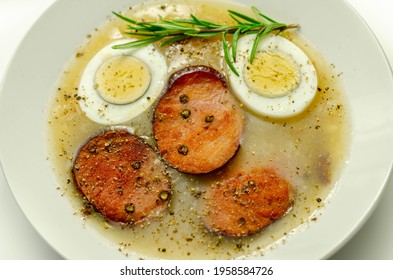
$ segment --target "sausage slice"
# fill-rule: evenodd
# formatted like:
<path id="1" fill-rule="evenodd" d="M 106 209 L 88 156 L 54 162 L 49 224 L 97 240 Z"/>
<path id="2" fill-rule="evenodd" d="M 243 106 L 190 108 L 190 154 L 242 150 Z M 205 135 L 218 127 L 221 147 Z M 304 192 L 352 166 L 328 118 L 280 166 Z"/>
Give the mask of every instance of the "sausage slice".
<path id="1" fill-rule="evenodd" d="M 268 169 L 255 169 L 247 173 L 240 173 L 235 176 L 220 182 L 214 185 L 206 191 L 202 198 L 202 215 L 205 225 L 213 232 L 234 236 L 245 236 L 253 234 L 261 230 L 281 217 L 288 211 L 292 203 L 292 196 L 290 183 L 279 177 L 275 171 Z"/>
<path id="2" fill-rule="evenodd" d="M 76 185 L 98 211 L 104 216 L 113 221 L 125 223 L 135 223 L 150 215 L 157 213 L 165 208 L 169 200 L 171 189 L 170 179 L 163 164 L 150 146 L 141 139 L 125 130 L 109 130 L 93 138 L 82 147 L 77 156 L 73 168 L 73 172 Z"/>
<path id="3" fill-rule="evenodd" d="M 225 80 L 216 70 L 203 66 L 193 66 L 176 73 L 171 77 L 168 90 L 160 100 L 154 112 L 153 129 L 158 149 L 163 159 L 171 166 L 184 173 L 197 174 L 207 173 L 224 165 L 236 152 L 240 144 L 243 127 L 243 113 L 232 93 L 228 90 Z"/>

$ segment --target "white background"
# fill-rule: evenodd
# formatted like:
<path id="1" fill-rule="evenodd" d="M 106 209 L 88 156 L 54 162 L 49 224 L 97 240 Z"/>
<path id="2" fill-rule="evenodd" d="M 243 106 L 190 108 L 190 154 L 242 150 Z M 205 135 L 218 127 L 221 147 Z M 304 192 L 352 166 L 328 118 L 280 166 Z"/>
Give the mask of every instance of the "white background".
<path id="1" fill-rule="evenodd" d="M 18 206 L 8 186 L 0 167 L 0 260 L 31 259 L 61 259 L 60 255 L 51 248 L 40 236 L 26 218 Z M 358 259 L 375 260 L 384 259 L 393 260 L 393 178 L 390 178 L 383 197 L 379 205 L 366 223 L 354 237 L 339 251 L 331 259 Z M 0 0 L 0 77 L 1 79 L 16 47 L 34 21 L 54 0 Z M 347 0 L 364 19 L 373 31 L 381 44 L 391 65 L 393 65 L 393 0 Z M 0 130 L 0 137 L 5 132 Z"/>

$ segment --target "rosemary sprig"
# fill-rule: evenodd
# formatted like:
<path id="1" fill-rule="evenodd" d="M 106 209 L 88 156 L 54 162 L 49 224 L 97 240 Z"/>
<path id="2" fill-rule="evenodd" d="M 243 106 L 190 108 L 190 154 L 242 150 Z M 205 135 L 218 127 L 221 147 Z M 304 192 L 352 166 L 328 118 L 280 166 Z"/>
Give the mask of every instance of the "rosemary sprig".
<path id="1" fill-rule="evenodd" d="M 250 64 L 253 60 L 260 40 L 266 35 L 273 32 L 278 33 L 291 28 L 297 28 L 298 24 L 286 24 L 278 22 L 263 14 L 255 7 L 250 7 L 257 18 L 253 18 L 233 10 L 228 10 L 229 16 L 237 23 L 234 25 L 223 25 L 200 19 L 193 15 L 188 19 L 181 19 L 167 20 L 161 17 L 159 22 L 149 22 L 141 21 L 139 22 L 115 12 L 112 13 L 128 23 L 128 30 L 125 34 L 136 36 L 140 36 L 144 38 L 113 46 L 114 49 L 124 49 L 141 47 L 161 40 L 160 47 L 170 44 L 192 37 L 207 38 L 221 35 L 225 61 L 230 69 L 237 75 L 239 75 L 232 62 L 236 62 L 237 44 L 240 37 L 246 34 L 257 34 L 250 55 Z M 232 36 L 230 48 L 227 38 L 228 34 Z"/>

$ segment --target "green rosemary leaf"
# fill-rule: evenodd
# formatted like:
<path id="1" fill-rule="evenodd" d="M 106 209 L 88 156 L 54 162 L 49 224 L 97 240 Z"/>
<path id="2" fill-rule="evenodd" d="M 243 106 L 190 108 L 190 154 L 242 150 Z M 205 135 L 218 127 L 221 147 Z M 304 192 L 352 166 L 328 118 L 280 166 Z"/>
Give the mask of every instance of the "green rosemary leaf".
<path id="1" fill-rule="evenodd" d="M 240 28 L 233 34 L 232 41 L 232 57 L 234 62 L 236 62 L 237 48 L 237 44 L 239 39 L 240 33 L 241 35 L 242 29 Z"/>
<path id="2" fill-rule="evenodd" d="M 271 22 L 272 23 L 277 23 L 277 22 L 265 15 L 261 13 L 259 15 L 263 18 Z"/>
<path id="3" fill-rule="evenodd" d="M 128 31 L 124 32 L 125 34 L 135 36 L 153 37 L 157 36 L 157 34 L 153 33 L 146 32 L 132 31 Z"/>
<path id="4" fill-rule="evenodd" d="M 280 23 L 273 23 L 267 26 L 266 27 L 264 31 L 264 35 L 265 35 L 274 31 L 278 31 L 279 32 L 286 28 L 287 25 Z"/>
<path id="5" fill-rule="evenodd" d="M 231 18 L 235 21 L 240 25 L 244 25 L 244 22 L 240 21 L 238 18 L 231 14 L 229 14 Z"/>
<path id="6" fill-rule="evenodd" d="M 242 34 L 247 33 L 247 34 L 258 33 L 261 27 L 262 26 L 254 24 L 252 25 L 243 25 L 239 28 L 243 31 L 241 31 Z"/>
<path id="7" fill-rule="evenodd" d="M 174 21 L 171 21 L 160 18 L 161 22 L 156 26 L 160 26 L 170 30 L 183 31 L 190 31 L 194 30 L 197 31 L 198 29 L 191 26 L 186 26 L 183 24 L 178 23 Z"/>
<path id="8" fill-rule="evenodd" d="M 231 70 L 236 76 L 239 76 L 239 74 L 235 68 L 231 60 L 231 58 L 229 52 L 229 48 L 228 44 L 226 40 L 226 32 L 223 32 L 222 35 L 222 43 L 223 47 L 224 55 L 225 60 L 228 66 Z"/>
<path id="9" fill-rule="evenodd" d="M 245 15 L 238 12 L 232 10 L 228 10 L 228 13 L 229 11 L 230 15 L 233 15 L 241 19 L 248 21 L 250 23 L 254 23 L 259 24 L 261 23 L 257 20 Z"/>
<path id="10" fill-rule="evenodd" d="M 122 15 L 121 14 L 116 12 L 111 12 L 119 18 L 127 22 L 134 24 L 138 24 L 138 22 L 131 19 Z"/>
<path id="11" fill-rule="evenodd" d="M 134 26 L 130 26 L 129 29 L 134 30 L 142 31 L 147 32 L 155 32 L 165 30 L 167 29 L 163 28 L 156 23 L 151 23 L 143 22 L 145 23 L 140 22 L 142 23 L 138 23 L 138 25 Z"/>
<path id="12" fill-rule="evenodd" d="M 260 41 L 262 38 L 266 33 L 264 32 L 266 29 L 265 27 L 264 29 L 260 29 L 262 30 L 257 34 L 255 39 L 254 40 L 249 60 L 252 65 L 252 63 L 254 58 Z"/>
<path id="13" fill-rule="evenodd" d="M 196 17 L 193 15 L 191 15 L 191 17 L 195 24 L 206 27 L 210 29 L 217 28 L 221 27 L 222 26 L 208 21 L 201 20 Z"/>
<path id="14" fill-rule="evenodd" d="M 192 18 L 190 19 L 174 19 L 173 22 L 185 24 L 193 25 L 197 24 Z"/>
<path id="15" fill-rule="evenodd" d="M 255 15 L 259 18 L 263 20 L 266 20 L 271 23 L 277 23 L 276 21 L 267 16 L 263 14 L 262 14 L 260 10 L 254 6 L 251 7 L 251 8 Z"/>

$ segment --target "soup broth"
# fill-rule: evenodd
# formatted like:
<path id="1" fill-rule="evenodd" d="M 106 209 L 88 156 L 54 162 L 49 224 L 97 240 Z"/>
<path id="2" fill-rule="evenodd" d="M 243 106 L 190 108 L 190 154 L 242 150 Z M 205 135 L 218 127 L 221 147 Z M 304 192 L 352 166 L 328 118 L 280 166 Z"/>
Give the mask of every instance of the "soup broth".
<path id="1" fill-rule="evenodd" d="M 319 210 L 323 207 L 334 190 L 344 164 L 348 147 L 349 124 L 347 108 L 343 91 L 340 85 L 340 77 L 333 65 L 326 61 L 310 43 L 295 31 L 286 32 L 282 34 L 301 48 L 313 62 L 318 74 L 318 88 L 316 96 L 311 105 L 299 116 L 283 119 L 262 118 L 243 107 L 245 114 L 245 125 L 241 145 L 237 153 L 224 167 L 205 175 L 187 175 L 168 167 L 172 180 L 172 196 L 168 208 L 158 216 L 133 225 L 124 225 L 111 222 L 93 210 L 74 185 L 71 169 L 75 156 L 87 140 L 109 127 L 96 123 L 87 118 L 79 107 L 78 87 L 83 70 L 95 53 L 115 39 L 123 38 L 126 24 L 117 18 L 111 17 L 89 35 L 67 64 L 55 87 L 54 99 L 50 106 L 48 128 L 49 157 L 59 180 L 59 190 L 72 204 L 85 225 L 110 242 L 123 255 L 135 258 L 196 259 L 229 259 L 263 255 L 307 224 L 318 220 Z M 202 211 L 199 207 L 201 196 L 212 184 L 231 174 L 251 169 L 254 165 L 274 169 L 294 187 L 294 204 L 286 215 L 257 234 L 245 237 L 231 237 L 210 233 L 201 220 Z M 155 21 L 160 16 L 167 18 L 187 18 L 192 14 L 200 18 L 218 23 L 235 24 L 226 11 L 231 9 L 253 16 L 248 7 L 227 3 L 224 10 L 219 2 L 183 1 L 166 1 L 141 4 L 121 11 L 124 15 L 137 20 Z M 168 75 L 189 65 L 204 65 L 212 67 L 225 75 L 226 69 L 221 49 L 221 36 L 210 39 L 190 39 L 160 48 L 169 62 Z M 153 107 L 130 121 L 113 126 L 127 128 L 155 148 L 155 143 L 152 128 Z"/>

